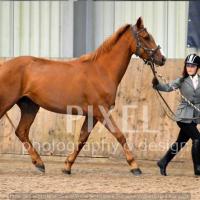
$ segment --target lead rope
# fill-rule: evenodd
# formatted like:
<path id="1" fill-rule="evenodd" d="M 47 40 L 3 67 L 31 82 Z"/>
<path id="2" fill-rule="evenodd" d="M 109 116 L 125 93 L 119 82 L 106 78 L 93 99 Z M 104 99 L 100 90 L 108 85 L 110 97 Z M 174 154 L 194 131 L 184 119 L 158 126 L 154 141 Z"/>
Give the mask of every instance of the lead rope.
<path id="1" fill-rule="evenodd" d="M 169 106 L 165 99 L 164 98 L 161 94 L 159 90 L 156 89 L 156 91 L 155 89 L 156 93 L 162 100 L 166 106 L 170 113 L 170 114 L 168 113 L 166 109 L 165 109 L 160 101 L 159 102 L 162 108 L 166 114 L 171 120 L 176 121 L 176 116 L 175 114 Z M 155 78 L 156 77 L 157 79 L 157 75 L 161 78 L 163 79 L 163 77 L 156 72 L 158 71 L 156 71 L 153 63 L 151 62 L 147 62 L 149 63 L 145 63 L 151 66 L 150 67 Z"/>
<path id="2" fill-rule="evenodd" d="M 172 116 L 169 115 L 162 105 L 161 103 L 161 105 L 168 117 L 174 121 L 176 121 L 176 115 L 171 109 L 159 91 L 156 88 L 157 93 L 161 98 L 166 106 L 170 112 Z M 149 65 L 150 65 L 152 71 L 155 78 L 156 77 L 157 79 L 157 76 L 162 79 L 164 83 L 167 83 L 167 81 L 162 75 L 158 74 L 156 70 L 155 69 L 154 64 L 151 62 L 144 62 Z M 200 109 L 193 104 L 184 96 L 179 92 L 181 91 L 175 90 L 175 92 L 179 95 L 192 107 L 199 112 L 200 112 Z M 200 117 L 196 117 L 194 118 L 190 118 L 191 119 L 200 119 Z M 188 118 L 184 118 L 184 119 L 188 119 Z"/>
<path id="3" fill-rule="evenodd" d="M 200 109 L 193 104 L 192 105 L 191 101 L 189 101 L 186 97 L 181 94 L 179 90 L 175 90 L 175 92 L 177 92 L 189 105 L 199 112 L 200 112 Z M 161 75 L 157 75 L 166 83 L 167 83 L 166 79 L 164 79 Z"/>

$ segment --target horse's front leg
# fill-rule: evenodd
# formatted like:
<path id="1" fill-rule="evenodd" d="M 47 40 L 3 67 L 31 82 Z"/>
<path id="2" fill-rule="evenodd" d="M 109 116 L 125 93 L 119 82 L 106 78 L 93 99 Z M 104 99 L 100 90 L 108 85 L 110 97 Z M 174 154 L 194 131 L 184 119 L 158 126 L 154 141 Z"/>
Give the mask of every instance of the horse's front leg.
<path id="1" fill-rule="evenodd" d="M 65 166 L 62 172 L 66 174 L 71 174 L 71 168 L 73 164 L 74 163 L 76 158 L 81 150 L 85 144 L 94 126 L 96 125 L 97 121 L 95 118 L 91 118 L 87 116 L 86 116 L 85 120 L 82 126 L 78 142 L 78 144 L 77 148 L 75 148 L 74 152 L 68 156 L 65 162 Z"/>
<path id="2" fill-rule="evenodd" d="M 104 124 L 104 126 L 108 129 L 121 145 L 124 151 L 126 158 L 127 161 L 131 168 L 131 172 L 135 175 L 140 175 L 142 172 L 138 166 L 137 162 L 136 162 L 132 153 L 128 146 L 127 142 L 125 137 L 116 124 L 111 115 L 107 116 L 103 116 L 97 120 L 101 121 L 100 122 Z"/>

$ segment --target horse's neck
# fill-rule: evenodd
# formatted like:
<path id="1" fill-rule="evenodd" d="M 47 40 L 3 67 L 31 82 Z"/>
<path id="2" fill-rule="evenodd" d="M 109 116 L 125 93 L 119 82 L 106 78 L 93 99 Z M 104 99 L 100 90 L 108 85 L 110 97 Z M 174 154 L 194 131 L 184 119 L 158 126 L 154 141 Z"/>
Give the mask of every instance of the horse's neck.
<path id="1" fill-rule="evenodd" d="M 130 46 L 129 42 L 122 36 L 116 43 L 111 50 L 102 56 L 101 67 L 109 73 L 109 77 L 111 77 L 114 82 L 118 85 L 123 77 L 125 73 L 131 58 L 132 52 L 131 54 Z"/>

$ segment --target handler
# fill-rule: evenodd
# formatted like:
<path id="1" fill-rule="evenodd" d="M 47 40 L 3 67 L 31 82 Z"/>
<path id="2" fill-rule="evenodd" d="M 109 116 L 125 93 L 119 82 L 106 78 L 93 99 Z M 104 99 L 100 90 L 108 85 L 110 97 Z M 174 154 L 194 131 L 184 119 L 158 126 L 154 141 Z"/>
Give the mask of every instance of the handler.
<path id="1" fill-rule="evenodd" d="M 197 124 L 200 124 L 200 112 L 194 108 L 190 105 L 182 98 L 181 102 L 178 107 L 176 111 L 176 124 L 180 127 L 180 131 L 178 136 L 176 142 L 172 144 L 168 151 L 166 153 L 163 158 L 160 159 L 157 163 L 160 169 L 160 173 L 165 176 L 167 175 L 166 170 L 167 165 L 180 150 L 187 142 L 191 137 L 192 141 L 192 147 L 191 151 L 194 169 L 194 174 L 200 176 L 200 134 L 197 128 Z M 158 81 L 158 79 L 154 77 L 152 81 L 153 88 L 161 91 L 170 92 L 174 90 L 179 89 L 182 95 L 186 97 L 193 105 L 200 109 L 200 75 L 197 74 L 198 69 L 200 66 L 200 57 L 195 54 L 191 54 L 186 57 L 184 64 L 184 67 L 182 76 L 167 84 L 162 83 Z"/>

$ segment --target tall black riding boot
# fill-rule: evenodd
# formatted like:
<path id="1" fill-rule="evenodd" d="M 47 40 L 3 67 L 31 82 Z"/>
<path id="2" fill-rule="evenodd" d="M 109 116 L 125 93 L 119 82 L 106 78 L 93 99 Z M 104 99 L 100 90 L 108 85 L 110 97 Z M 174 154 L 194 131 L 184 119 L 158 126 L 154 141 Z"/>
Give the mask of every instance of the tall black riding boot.
<path id="1" fill-rule="evenodd" d="M 160 171 L 161 175 L 166 176 L 167 176 L 166 169 L 166 168 L 168 164 L 178 152 L 179 152 L 180 148 L 177 149 L 177 143 L 174 143 L 164 156 L 164 157 L 160 159 L 157 163 L 157 164 L 160 169 Z"/>
<path id="2" fill-rule="evenodd" d="M 198 139 L 196 139 L 192 141 L 192 157 L 194 169 L 194 174 L 200 176 L 200 140 Z"/>

